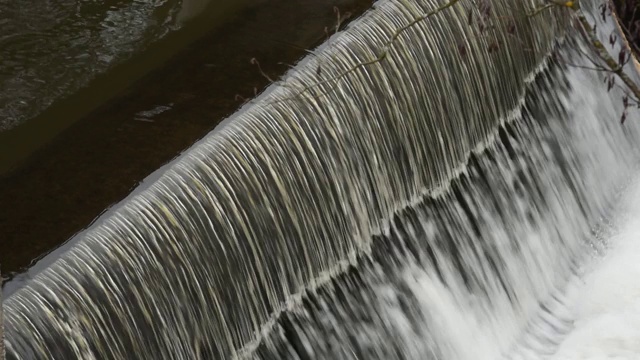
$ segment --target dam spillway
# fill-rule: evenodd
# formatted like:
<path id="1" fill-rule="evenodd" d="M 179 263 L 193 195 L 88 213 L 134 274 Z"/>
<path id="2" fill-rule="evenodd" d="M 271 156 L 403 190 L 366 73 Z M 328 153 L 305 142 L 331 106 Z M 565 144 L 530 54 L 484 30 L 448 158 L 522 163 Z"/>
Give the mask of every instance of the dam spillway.
<path id="1" fill-rule="evenodd" d="M 534 2 L 493 1 L 489 31 L 479 31 L 468 16 L 484 19 L 480 8 L 463 1 L 397 34 L 398 30 L 442 3 L 429 1 L 383 1 L 292 69 L 288 75 L 173 162 L 158 180 L 125 201 L 72 243 L 68 252 L 3 301 L 7 359 L 128 359 L 210 359 L 243 358 L 278 359 L 423 359 L 522 358 L 553 352 L 557 337 L 570 330 L 571 321 L 555 315 L 563 309 L 562 288 L 580 273 L 580 265 L 600 240 L 592 231 L 635 169 L 638 131 L 634 123 L 621 128 L 615 117 L 620 94 L 604 90 L 598 74 L 557 62 L 552 54 L 579 56 L 569 13 L 561 11 L 525 17 Z"/>

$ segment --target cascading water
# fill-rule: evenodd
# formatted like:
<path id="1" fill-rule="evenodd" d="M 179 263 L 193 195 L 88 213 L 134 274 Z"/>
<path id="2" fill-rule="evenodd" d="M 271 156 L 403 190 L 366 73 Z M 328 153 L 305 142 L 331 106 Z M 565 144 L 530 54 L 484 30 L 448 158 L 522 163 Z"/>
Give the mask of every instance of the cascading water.
<path id="1" fill-rule="evenodd" d="M 482 152 L 472 155 L 461 174 L 445 190 L 409 206 L 394 216 L 388 229 L 374 239 L 373 254 L 360 267 L 338 278 L 320 292 L 306 295 L 302 307 L 293 309 L 278 320 L 276 328 L 257 347 L 254 358 L 267 359 L 521 359 L 539 359 L 554 352 L 558 343 L 571 328 L 572 321 L 564 304 L 564 288 L 579 275 L 580 261 L 592 254 L 591 247 L 600 248 L 600 237 L 593 236 L 591 224 L 597 223 L 602 209 L 607 209 L 626 181 L 618 182 L 632 172 L 635 130 L 623 129 L 614 121 L 603 124 L 602 120 L 616 113 L 615 109 L 598 101 L 607 91 L 578 94 L 570 90 L 578 85 L 598 88 L 599 84 L 581 72 L 554 66 L 531 86 L 520 117 L 501 128 L 498 135 Z M 611 174 L 616 174 L 617 181 L 611 181 Z M 557 83 L 567 83 L 559 89 Z"/>
<path id="2" fill-rule="evenodd" d="M 386 45 L 397 29 L 439 5 L 436 1 L 381 1 L 363 17 L 298 66 L 285 79 L 174 162 L 164 175 L 73 242 L 72 249 L 3 302 L 8 359 L 73 358 L 209 359 L 240 358 L 273 359 L 535 359 L 553 355 L 574 325 L 568 306 L 569 289 L 601 240 L 595 228 L 635 169 L 639 129 L 634 123 L 620 127 L 617 89 L 609 93 L 601 84 L 600 74 L 554 61 L 552 52 L 580 63 L 579 41 L 569 26 L 569 12 L 548 12 L 532 18 L 519 16 L 535 6 L 533 2 L 492 1 L 491 29 L 481 33 L 468 22 L 469 12 L 481 18 L 478 8 L 464 1 L 404 30 L 390 47 Z M 389 54 L 381 61 L 369 62 L 387 49 Z"/>

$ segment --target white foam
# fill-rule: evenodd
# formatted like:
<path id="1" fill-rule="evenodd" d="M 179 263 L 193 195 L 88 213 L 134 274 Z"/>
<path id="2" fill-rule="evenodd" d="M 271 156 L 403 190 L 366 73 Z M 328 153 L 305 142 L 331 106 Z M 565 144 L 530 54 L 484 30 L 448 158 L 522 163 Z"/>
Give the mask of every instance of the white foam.
<path id="1" fill-rule="evenodd" d="M 618 217 L 624 219 L 619 222 L 618 229 L 609 239 L 610 249 L 589 274 L 585 276 L 576 296 L 576 301 L 573 307 L 575 321 L 573 330 L 565 339 L 552 359 L 562 360 L 585 359 L 640 359 L 640 181 L 633 186 L 621 207 Z"/>

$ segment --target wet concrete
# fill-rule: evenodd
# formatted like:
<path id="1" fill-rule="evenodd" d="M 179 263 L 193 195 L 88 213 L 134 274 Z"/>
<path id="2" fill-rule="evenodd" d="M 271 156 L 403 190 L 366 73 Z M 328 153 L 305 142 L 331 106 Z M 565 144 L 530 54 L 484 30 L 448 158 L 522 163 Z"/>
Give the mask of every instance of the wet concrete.
<path id="1" fill-rule="evenodd" d="M 87 115 L 71 114 L 82 118 L 54 139 L 49 145 L 42 147 L 12 171 L 0 179 L 0 262 L 4 274 L 18 271 L 28 266 L 32 260 L 48 252 L 84 228 L 106 208 L 123 198 L 147 175 L 176 156 L 212 129 L 242 104 L 241 98 L 251 98 L 255 91 L 263 88 L 269 83 L 249 61 L 257 57 L 265 73 L 274 78 L 286 71 L 287 67 L 305 54 L 304 50 L 320 44 L 325 38 L 325 27 L 332 28 L 336 23 L 333 7 L 338 6 L 342 13 L 359 14 L 371 6 L 371 0 L 269 0 L 262 4 L 240 12 L 232 21 L 190 44 L 160 67 Z M 81 107 L 84 95 L 80 92 L 74 100 Z M 109 83 L 109 76 L 101 81 Z"/>

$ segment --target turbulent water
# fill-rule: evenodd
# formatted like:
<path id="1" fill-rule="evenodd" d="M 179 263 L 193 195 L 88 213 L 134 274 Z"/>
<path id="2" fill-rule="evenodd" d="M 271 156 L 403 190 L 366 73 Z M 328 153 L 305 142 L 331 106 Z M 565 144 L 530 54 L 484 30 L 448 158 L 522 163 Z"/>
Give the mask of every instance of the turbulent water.
<path id="1" fill-rule="evenodd" d="M 370 12 L 292 70 L 289 76 L 175 161 L 161 178 L 129 200 L 74 242 L 69 252 L 4 301 L 8 359 L 77 358 L 205 359 L 538 359 L 542 358 L 577 359 L 597 323 L 590 318 L 596 305 L 575 312 L 577 299 L 588 297 L 607 275 L 620 269 L 616 260 L 600 274 L 589 267 L 609 248 L 611 232 L 608 222 L 636 171 L 639 129 L 632 121 L 619 125 L 622 99 L 618 89 L 608 92 L 599 73 L 566 64 L 586 64 L 585 47 L 570 28 L 566 12 L 547 12 L 536 18 L 518 17 L 533 6 L 528 2 L 494 1 L 490 19 L 482 18 L 482 11 L 465 1 L 400 33 L 392 46 L 385 45 L 395 30 L 438 5 L 437 1 L 380 1 Z M 596 358 L 638 355 L 603 343 Z M 388 51 L 384 61 L 354 67 Z M 600 23 L 600 32 L 612 30 L 611 24 Z M 634 341 L 630 331 L 620 341 Z M 620 258 L 633 254 L 619 250 Z"/>
<path id="2" fill-rule="evenodd" d="M 638 278 L 640 274 L 640 241 L 640 206 L 640 184 L 636 178 L 624 195 L 624 199 L 614 212 L 615 220 L 608 226 L 607 235 L 604 239 L 607 250 L 603 256 L 597 258 L 584 270 L 580 280 L 572 283 L 566 294 L 568 314 L 574 322 L 570 332 L 566 334 L 551 359 L 636 359 L 640 357 L 640 289 Z"/>

